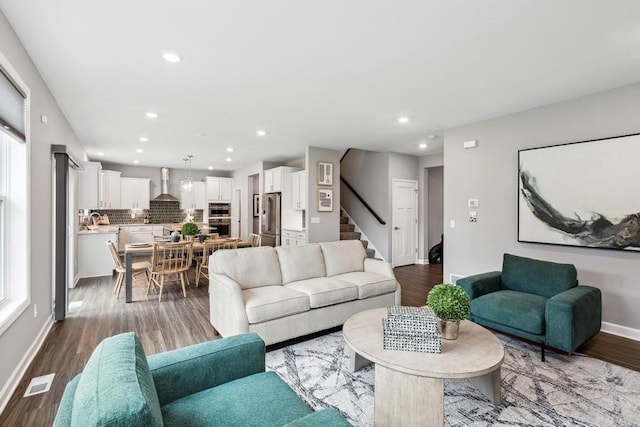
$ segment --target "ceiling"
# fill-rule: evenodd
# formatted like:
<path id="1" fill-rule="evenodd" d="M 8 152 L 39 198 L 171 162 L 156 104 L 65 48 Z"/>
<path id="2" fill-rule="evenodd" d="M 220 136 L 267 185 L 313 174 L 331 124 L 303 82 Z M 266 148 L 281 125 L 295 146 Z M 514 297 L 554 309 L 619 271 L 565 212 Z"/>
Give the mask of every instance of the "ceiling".
<path id="1" fill-rule="evenodd" d="M 303 156 L 306 145 L 342 150 L 349 147 L 421 155 L 442 152 L 442 132 L 446 129 L 637 82 L 640 78 L 640 0 L 405 0 L 396 2 L 369 0 L 272 0 L 268 1 L 152 0 L 98 2 L 82 0 L 0 0 L 0 8 L 18 35 L 91 159 L 130 164 L 137 159 L 140 165 L 182 167 L 185 155 L 193 154 L 193 169 L 235 170 L 259 161 L 285 161 Z M 161 57 L 164 51 L 178 52 L 183 61 L 169 64 Z M 397 123 L 398 116 L 409 116 L 408 124 Z M 160 115 L 154 120 L 144 116 L 150 110 Z M 256 136 L 257 129 L 266 129 L 266 137 Z M 417 148 L 422 141 L 429 143 L 426 149 Z"/>

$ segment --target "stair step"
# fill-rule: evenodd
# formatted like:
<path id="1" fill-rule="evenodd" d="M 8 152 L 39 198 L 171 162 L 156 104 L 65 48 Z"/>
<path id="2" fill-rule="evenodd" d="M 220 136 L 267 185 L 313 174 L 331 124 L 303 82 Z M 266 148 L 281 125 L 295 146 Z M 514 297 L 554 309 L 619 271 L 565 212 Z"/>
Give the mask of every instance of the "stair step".
<path id="1" fill-rule="evenodd" d="M 367 258 L 374 258 L 375 256 L 375 251 L 372 249 L 365 249 L 367 256 Z"/>
<path id="2" fill-rule="evenodd" d="M 340 224 L 340 232 L 353 232 L 355 229 L 355 225 L 353 224 Z"/>
<path id="3" fill-rule="evenodd" d="M 345 216 L 341 216 L 340 219 L 340 224 L 348 224 L 349 222 L 349 218 Z"/>
<path id="4" fill-rule="evenodd" d="M 369 248 L 368 247 L 368 241 L 366 240 L 362 240 L 361 238 L 361 241 L 365 249 Z"/>
<path id="5" fill-rule="evenodd" d="M 361 236 L 361 232 L 340 232 L 340 240 L 359 240 Z"/>

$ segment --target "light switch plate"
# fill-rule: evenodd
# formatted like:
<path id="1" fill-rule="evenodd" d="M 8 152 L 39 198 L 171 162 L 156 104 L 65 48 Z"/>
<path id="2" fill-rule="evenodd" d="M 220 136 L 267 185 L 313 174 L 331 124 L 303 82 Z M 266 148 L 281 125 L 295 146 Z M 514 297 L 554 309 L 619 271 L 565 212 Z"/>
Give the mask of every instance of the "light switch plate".
<path id="1" fill-rule="evenodd" d="M 456 227 L 456 223 L 455 220 L 450 220 L 450 228 L 454 228 Z"/>
<path id="2" fill-rule="evenodd" d="M 320 217 L 311 217 L 310 220 L 311 218 L 311 223 L 314 224 L 319 224 L 320 222 Z"/>
<path id="3" fill-rule="evenodd" d="M 477 222 L 477 212 L 475 211 L 469 211 L 468 214 L 469 222 Z"/>

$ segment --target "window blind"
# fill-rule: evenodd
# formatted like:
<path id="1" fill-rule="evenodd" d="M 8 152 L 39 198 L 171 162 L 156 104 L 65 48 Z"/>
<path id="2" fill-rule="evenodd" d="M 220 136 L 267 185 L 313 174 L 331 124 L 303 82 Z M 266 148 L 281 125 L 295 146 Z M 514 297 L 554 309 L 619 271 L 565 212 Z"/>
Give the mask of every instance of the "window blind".
<path id="1" fill-rule="evenodd" d="M 26 142 L 25 131 L 25 117 L 26 99 L 25 95 L 13 82 L 1 68 L 0 71 L 0 129 L 12 135 L 22 142 Z"/>

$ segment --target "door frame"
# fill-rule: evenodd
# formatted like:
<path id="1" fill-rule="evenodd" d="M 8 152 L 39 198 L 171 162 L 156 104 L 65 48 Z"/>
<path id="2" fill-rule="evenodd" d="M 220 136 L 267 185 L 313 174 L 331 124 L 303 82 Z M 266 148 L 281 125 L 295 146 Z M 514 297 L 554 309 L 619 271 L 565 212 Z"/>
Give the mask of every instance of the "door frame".
<path id="1" fill-rule="evenodd" d="M 231 218 L 231 226 L 230 233 L 231 237 L 241 238 L 242 226 L 242 187 L 235 187 L 232 189 Z"/>
<path id="2" fill-rule="evenodd" d="M 390 255 L 392 267 L 395 267 L 396 263 L 395 247 L 395 234 L 394 230 L 395 224 L 395 211 L 397 196 L 395 193 L 395 183 L 410 183 L 415 184 L 415 188 L 413 198 L 413 219 L 412 224 L 414 228 L 413 233 L 414 259 L 414 263 L 416 263 L 418 254 L 417 252 L 418 246 L 418 204 L 419 184 L 418 180 L 413 180 L 392 178 L 391 200 L 391 246 Z"/>

